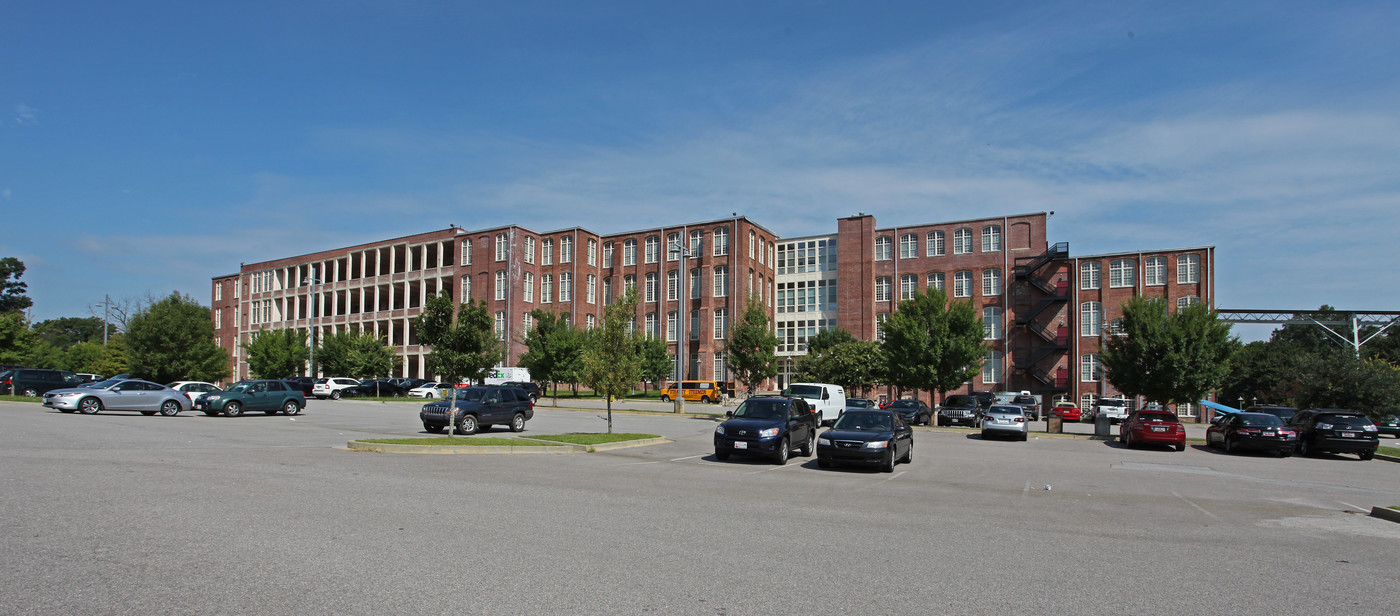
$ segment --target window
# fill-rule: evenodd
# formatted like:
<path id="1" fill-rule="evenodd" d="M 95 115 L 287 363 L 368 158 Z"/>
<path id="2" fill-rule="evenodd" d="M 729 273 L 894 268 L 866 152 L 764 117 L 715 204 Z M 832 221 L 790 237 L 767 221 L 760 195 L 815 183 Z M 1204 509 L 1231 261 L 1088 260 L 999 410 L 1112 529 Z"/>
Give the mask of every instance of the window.
<path id="1" fill-rule="evenodd" d="M 587 240 L 587 248 L 586 261 L 589 266 L 597 266 L 597 241 L 591 238 Z"/>
<path id="2" fill-rule="evenodd" d="M 1102 307 L 1099 302 L 1090 301 L 1081 304 L 1081 325 L 1080 323 L 1081 336 L 1099 336 L 1101 332 L 1101 327 L 1103 320 Z"/>
<path id="3" fill-rule="evenodd" d="M 729 378 L 726 362 L 726 354 L 722 352 L 717 352 L 714 356 L 714 376 L 717 381 L 727 381 Z"/>
<path id="4" fill-rule="evenodd" d="M 1102 374 L 1102 368 L 1097 354 L 1090 353 L 1082 355 L 1080 365 L 1080 374 L 1081 382 L 1097 382 L 1100 378 Z"/>
<path id="5" fill-rule="evenodd" d="M 987 352 L 981 371 L 983 384 L 996 384 L 1002 382 L 1002 359 L 1003 355 L 1002 351 L 992 350 Z"/>
<path id="6" fill-rule="evenodd" d="M 678 314 L 676 311 L 672 311 L 667 314 L 666 341 L 673 342 L 677 341 L 678 321 L 677 323 Z"/>
<path id="7" fill-rule="evenodd" d="M 647 313 L 644 318 L 645 319 L 644 330 L 644 334 L 646 338 L 651 339 L 659 338 L 659 333 L 658 329 L 659 325 L 658 316 L 656 313 Z"/>
<path id="8" fill-rule="evenodd" d="M 945 274 L 941 272 L 936 272 L 927 274 L 927 287 L 932 289 L 945 290 Z"/>
<path id="9" fill-rule="evenodd" d="M 1177 299 L 1177 306 L 1178 310 L 1186 307 L 1200 304 L 1200 298 L 1196 296 L 1184 296 Z"/>
<path id="10" fill-rule="evenodd" d="M 1082 262 L 1080 265 L 1080 288 L 1083 290 L 1093 290 L 1101 288 L 1101 264 L 1095 260 L 1091 262 Z"/>
<path id="11" fill-rule="evenodd" d="M 691 310 L 689 318 L 690 327 L 689 336 L 690 340 L 699 340 L 699 322 L 700 314 L 698 310 Z"/>
<path id="12" fill-rule="evenodd" d="M 1178 284 L 1193 284 L 1199 282 L 1200 270 L 1200 259 L 1198 255 L 1191 254 L 1178 256 L 1177 263 L 1178 266 L 1177 279 Z"/>
<path id="13" fill-rule="evenodd" d="M 968 254 L 972 252 L 972 233 L 971 229 L 966 228 L 956 229 L 954 236 L 954 254 Z"/>
<path id="14" fill-rule="evenodd" d="M 459 302 L 468 302 L 471 298 L 471 275 L 464 275 L 461 277 Z"/>
<path id="15" fill-rule="evenodd" d="M 500 233 L 495 236 L 495 261 L 502 262 L 507 260 L 508 252 L 508 238 L 506 233 Z"/>
<path id="16" fill-rule="evenodd" d="M 645 275 L 644 302 L 653 303 L 657 301 L 659 281 L 657 273 L 648 273 Z"/>
<path id="17" fill-rule="evenodd" d="M 892 256 L 892 239 L 888 236 L 879 236 L 875 241 L 874 260 L 879 261 L 891 260 Z"/>
<path id="18" fill-rule="evenodd" d="M 701 283 L 701 271 L 698 267 L 690 271 L 690 299 L 700 299 Z"/>
<path id="19" fill-rule="evenodd" d="M 926 256 L 945 256 L 945 233 L 942 231 L 932 231 L 927 234 L 926 239 Z"/>
<path id="20" fill-rule="evenodd" d="M 572 274 L 569 272 L 563 272 L 559 274 L 559 288 L 558 297 L 560 302 L 567 302 L 572 301 Z"/>
<path id="21" fill-rule="evenodd" d="M 625 275 L 623 281 L 623 293 L 636 289 L 635 275 Z"/>
<path id="22" fill-rule="evenodd" d="M 667 271 L 667 292 L 666 297 L 668 301 L 678 301 L 679 297 L 679 272 L 676 270 Z"/>
<path id="23" fill-rule="evenodd" d="M 495 300 L 506 300 L 506 272 L 502 270 L 495 273 L 495 285 L 494 294 Z"/>
<path id="24" fill-rule="evenodd" d="M 523 275 L 523 301 L 533 303 L 534 299 L 534 274 L 530 272 L 525 272 Z"/>
<path id="25" fill-rule="evenodd" d="M 876 315 L 876 324 L 877 328 L 876 335 L 876 339 L 880 341 L 885 341 L 885 335 L 884 324 L 889 320 L 890 314 L 888 313 L 880 313 Z"/>
<path id="26" fill-rule="evenodd" d="M 573 237 L 560 237 L 559 259 L 559 263 L 562 264 L 572 263 L 573 259 Z"/>
<path id="27" fill-rule="evenodd" d="M 984 339 L 989 340 L 998 340 L 1002 338 L 1002 309 L 999 307 L 985 307 L 982 312 L 982 317 L 984 329 Z"/>
<path id="28" fill-rule="evenodd" d="M 713 271 L 713 297 L 726 297 L 728 294 L 728 268 L 725 266 L 716 266 Z"/>
<path id="29" fill-rule="evenodd" d="M 541 276 L 540 297 L 540 303 L 552 303 L 553 299 L 553 276 L 550 274 L 545 274 Z"/>
<path id="30" fill-rule="evenodd" d="M 624 241 L 623 250 L 623 255 L 622 264 L 624 267 L 629 266 L 635 266 L 636 264 L 637 241 L 634 239 L 629 239 Z"/>
<path id="31" fill-rule="evenodd" d="M 1110 273 L 1110 288 L 1122 288 L 1135 286 L 1136 282 L 1135 278 L 1136 264 L 1135 260 L 1131 259 L 1119 259 L 1111 262 Z"/>
<path id="32" fill-rule="evenodd" d="M 553 265 L 554 243 L 553 239 L 545 239 L 542 243 L 541 265 Z M 532 253 L 533 244 L 534 244 L 533 238 L 527 238 L 527 244 L 528 252 Z M 527 263 L 533 263 L 533 256 L 527 256 Z"/>
<path id="33" fill-rule="evenodd" d="M 900 259 L 908 259 L 918 257 L 917 235 L 913 234 L 905 234 L 900 236 L 899 253 Z"/>
<path id="34" fill-rule="evenodd" d="M 900 290 L 900 299 L 904 301 L 912 300 L 918 291 L 918 275 L 912 274 L 901 275 Z"/>
<path id="35" fill-rule="evenodd" d="M 703 232 L 698 230 L 690 232 L 690 243 L 689 252 L 691 256 L 696 257 L 700 256 L 703 242 Z"/>
<path id="36" fill-rule="evenodd" d="M 1183 417 L 1195 417 L 1197 413 L 1195 405 L 1188 403 L 1178 403 L 1176 409 L 1176 415 Z"/>
<path id="37" fill-rule="evenodd" d="M 603 279 L 603 304 L 606 306 L 612 304 L 613 296 L 613 279 L 611 277 Z"/>
<path id="38" fill-rule="evenodd" d="M 886 302 L 890 301 L 891 293 L 891 281 L 890 277 L 877 277 L 875 281 L 875 296 L 874 300 L 877 302 Z"/>
<path id="39" fill-rule="evenodd" d="M 982 293 L 984 297 L 995 297 L 1001 294 L 1001 273 L 999 269 L 988 269 L 983 271 L 983 276 Z"/>
<path id="40" fill-rule="evenodd" d="M 221 301 L 223 293 L 222 294 L 223 285 L 222 281 L 214 286 L 214 301 Z"/>
<path id="41" fill-rule="evenodd" d="M 728 254 L 729 246 L 729 238 L 728 229 L 722 227 L 716 228 L 713 232 L 713 252 L 714 256 L 722 256 Z"/>
<path id="42" fill-rule="evenodd" d="M 1081 395 L 1080 401 L 1081 407 L 1080 405 L 1081 410 L 1088 409 L 1092 409 L 1096 406 L 1099 395 L 1092 393 L 1086 393 Z"/>
<path id="43" fill-rule="evenodd" d="M 590 314 L 586 316 L 586 329 L 589 330 L 596 328 L 596 315 Z"/>
<path id="44" fill-rule="evenodd" d="M 506 313 L 503 311 L 497 311 L 495 315 L 494 329 L 496 340 L 505 340 Z"/>
<path id="45" fill-rule="evenodd" d="M 589 304 L 596 304 L 596 285 L 597 281 L 596 276 L 592 274 L 588 274 L 586 277 L 586 302 Z"/>
<path id="46" fill-rule="evenodd" d="M 614 261 L 614 243 L 610 242 L 603 245 L 603 267 L 612 269 Z"/>
<path id="47" fill-rule="evenodd" d="M 1166 257 L 1157 256 L 1155 257 L 1149 257 L 1144 260 L 1144 284 L 1148 286 L 1161 286 L 1166 284 Z"/>
<path id="48" fill-rule="evenodd" d="M 667 253 L 667 261 L 674 261 L 679 260 L 681 248 L 681 241 L 679 233 L 670 233 L 667 237 L 666 247 Z"/>
<path id="49" fill-rule="evenodd" d="M 954 297 L 964 298 L 972 296 L 972 282 L 973 276 L 971 271 L 959 271 L 955 272 Z"/>
<path id="50" fill-rule="evenodd" d="M 748 233 L 748 256 L 751 260 L 755 258 L 755 253 L 757 246 L 757 238 L 754 231 L 750 230 Z"/>
<path id="51" fill-rule="evenodd" d="M 1001 228 L 997 225 L 990 225 L 983 228 L 982 233 L 982 252 L 992 252 L 1001 250 Z"/>
<path id="52" fill-rule="evenodd" d="M 215 312 L 214 326 L 216 329 L 221 327 L 222 315 L 222 308 L 217 308 Z"/>
<path id="53" fill-rule="evenodd" d="M 727 339 L 727 328 L 728 324 L 727 317 L 727 310 L 723 308 L 717 308 L 714 312 L 714 339 Z"/>
<path id="54" fill-rule="evenodd" d="M 647 264 L 657 263 L 660 258 L 659 254 L 660 250 L 660 239 L 656 236 L 648 236 L 645 240 L 645 248 L 644 259 Z"/>
<path id="55" fill-rule="evenodd" d="M 522 322 L 523 327 L 522 331 L 527 333 L 533 330 L 533 315 L 529 312 L 524 312 Z"/>
<path id="56" fill-rule="evenodd" d="M 461 247 L 461 265 L 472 265 L 472 242 L 470 239 L 462 240 Z"/>

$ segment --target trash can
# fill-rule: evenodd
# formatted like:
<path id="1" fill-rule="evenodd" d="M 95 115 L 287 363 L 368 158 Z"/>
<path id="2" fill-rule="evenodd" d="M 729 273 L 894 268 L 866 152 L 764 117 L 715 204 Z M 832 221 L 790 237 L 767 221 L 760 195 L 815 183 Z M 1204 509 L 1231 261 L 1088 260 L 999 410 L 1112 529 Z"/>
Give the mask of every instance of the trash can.
<path id="1" fill-rule="evenodd" d="M 1059 413 L 1051 413 L 1047 420 L 1047 433 L 1063 433 L 1062 418 Z"/>
<path id="2" fill-rule="evenodd" d="M 1104 413 L 1097 413 L 1094 418 L 1095 430 L 1095 436 L 1100 436 L 1105 437 L 1110 436 L 1111 430 L 1111 419 Z"/>

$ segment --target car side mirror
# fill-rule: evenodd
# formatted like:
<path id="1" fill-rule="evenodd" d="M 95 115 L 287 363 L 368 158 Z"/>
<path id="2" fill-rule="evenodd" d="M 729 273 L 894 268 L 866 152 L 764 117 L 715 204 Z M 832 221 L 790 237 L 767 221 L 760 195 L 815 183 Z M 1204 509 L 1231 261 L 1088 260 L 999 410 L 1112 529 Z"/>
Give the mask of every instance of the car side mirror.
<path id="1" fill-rule="evenodd" d="M 726 411 L 725 414 L 727 418 L 733 418 L 733 411 Z"/>

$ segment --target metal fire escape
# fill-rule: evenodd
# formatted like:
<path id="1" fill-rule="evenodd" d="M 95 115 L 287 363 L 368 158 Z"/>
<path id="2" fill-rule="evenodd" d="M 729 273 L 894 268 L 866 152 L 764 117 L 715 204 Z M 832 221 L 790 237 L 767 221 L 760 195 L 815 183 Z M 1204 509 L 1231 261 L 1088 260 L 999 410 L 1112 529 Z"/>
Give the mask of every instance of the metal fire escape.
<path id="1" fill-rule="evenodd" d="M 1017 258 L 1013 271 L 1013 299 L 1016 318 L 1011 336 L 1013 373 L 1011 383 L 1017 388 L 1041 394 L 1042 400 L 1049 401 L 1053 394 L 1068 391 L 1069 369 L 1060 366 L 1069 351 L 1069 329 L 1062 321 L 1070 295 L 1067 276 L 1050 281 L 1060 270 L 1054 263 L 1068 258 L 1069 242 L 1058 242 L 1038 256 Z"/>

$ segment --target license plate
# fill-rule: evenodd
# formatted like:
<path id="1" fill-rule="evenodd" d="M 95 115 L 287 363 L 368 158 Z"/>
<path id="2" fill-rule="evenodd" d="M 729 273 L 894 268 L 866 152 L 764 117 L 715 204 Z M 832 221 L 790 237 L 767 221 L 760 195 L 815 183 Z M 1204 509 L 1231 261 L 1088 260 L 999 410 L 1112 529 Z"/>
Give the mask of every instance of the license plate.
<path id="1" fill-rule="evenodd" d="M 1341 436 L 1345 438 L 1355 438 L 1357 433 L 1353 432 L 1343 432 L 1342 431 Z"/>
<path id="2" fill-rule="evenodd" d="M 1155 426 L 1151 428 L 1153 432 L 1165 432 L 1167 428 L 1159 426 Z"/>
<path id="3" fill-rule="evenodd" d="M 1263 436 L 1268 437 L 1273 437 L 1277 436 L 1277 432 L 1265 431 L 1267 432 L 1263 432 Z"/>
<path id="4" fill-rule="evenodd" d="M 734 449 L 747 449 L 747 442 L 738 441 L 734 443 Z"/>

